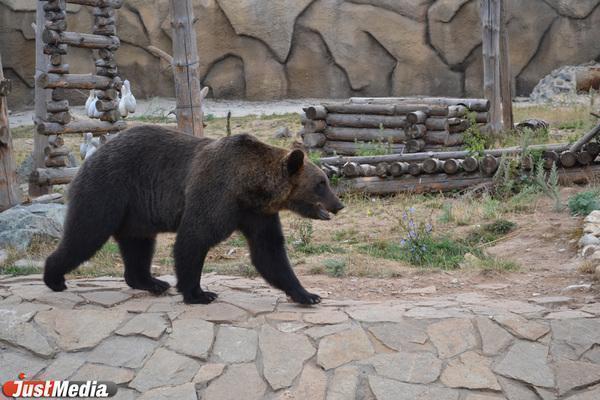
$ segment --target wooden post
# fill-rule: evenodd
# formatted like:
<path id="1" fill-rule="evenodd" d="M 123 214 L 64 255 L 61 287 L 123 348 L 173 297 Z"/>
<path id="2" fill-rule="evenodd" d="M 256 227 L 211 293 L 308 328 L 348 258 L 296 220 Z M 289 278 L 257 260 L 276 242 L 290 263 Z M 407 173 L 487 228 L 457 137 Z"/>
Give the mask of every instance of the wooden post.
<path id="1" fill-rule="evenodd" d="M 191 0 L 170 0 L 172 20 L 173 42 L 173 67 L 175 83 L 178 129 L 188 134 L 199 137 L 203 136 L 202 96 L 198 68 L 199 61 L 196 40 L 196 36 L 193 26 L 194 19 Z"/>
<path id="2" fill-rule="evenodd" d="M 6 101 L 9 90 L 9 84 L 4 79 L 1 55 L 0 56 L 0 211 L 3 211 L 21 202 L 21 197 L 17 181 L 16 172 L 16 166 L 13 151 L 13 147 L 12 138 L 9 125 L 7 101 Z"/>
<path id="3" fill-rule="evenodd" d="M 505 0 L 481 0 L 480 9 L 483 37 L 482 45 L 484 69 L 484 95 L 491 103 L 489 125 L 493 133 L 500 133 L 504 130 L 513 128 L 512 100 L 512 87 L 509 61 L 508 40 L 506 29 L 505 10 Z"/>
<path id="4" fill-rule="evenodd" d="M 49 91 L 45 89 L 39 80 L 39 77 L 47 73 L 48 56 L 44 54 L 44 43 L 42 37 L 45 24 L 45 14 L 43 7 L 47 1 L 37 1 L 36 25 L 35 29 L 36 51 L 35 92 L 35 122 L 39 121 L 46 120 L 46 106 L 47 96 Z M 48 144 L 48 137 L 34 133 L 34 149 L 32 153 L 34 170 L 45 167 L 45 158 L 44 149 Z M 47 186 L 41 186 L 30 180 L 28 192 L 31 197 L 35 197 L 50 193 L 51 187 Z"/>

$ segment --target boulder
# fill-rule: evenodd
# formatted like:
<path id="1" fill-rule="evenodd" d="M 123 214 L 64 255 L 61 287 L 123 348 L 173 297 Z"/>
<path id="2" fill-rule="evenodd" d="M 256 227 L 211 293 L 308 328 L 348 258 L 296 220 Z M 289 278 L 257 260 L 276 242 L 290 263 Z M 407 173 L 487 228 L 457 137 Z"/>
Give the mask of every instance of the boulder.
<path id="1" fill-rule="evenodd" d="M 16 206 L 0 213 L 0 247 L 14 248 L 21 251 L 25 251 L 34 241 L 54 241 L 61 237 L 66 210 L 66 206 L 61 204 L 33 204 L 28 206 Z"/>
<path id="2" fill-rule="evenodd" d="M 218 61 L 213 65 L 204 78 L 203 85 L 210 87 L 212 97 L 219 99 L 229 99 L 244 98 L 246 87 L 244 65 L 243 60 L 237 56 L 230 55 Z"/>
<path id="3" fill-rule="evenodd" d="M 585 18 L 600 4 L 600 0 L 579 0 L 575 1 L 571 0 L 547 0 L 547 3 L 551 5 L 555 8 L 558 13 L 564 16 L 571 18 L 576 18 L 580 19 Z"/>

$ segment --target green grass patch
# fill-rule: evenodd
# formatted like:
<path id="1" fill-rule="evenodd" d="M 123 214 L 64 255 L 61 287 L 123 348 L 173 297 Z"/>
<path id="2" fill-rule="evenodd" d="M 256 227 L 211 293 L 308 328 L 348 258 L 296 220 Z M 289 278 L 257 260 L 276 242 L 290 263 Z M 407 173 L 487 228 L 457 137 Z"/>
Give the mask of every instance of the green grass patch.
<path id="1" fill-rule="evenodd" d="M 500 219 L 488 224 L 482 226 L 482 227 L 472 230 L 467 236 L 464 241 L 467 245 L 476 246 L 484 245 L 495 241 L 509 233 L 516 228 L 516 224 L 510 221 L 502 219 Z"/>
<path id="2" fill-rule="evenodd" d="M 18 139 L 25 138 L 25 139 L 34 137 L 35 127 L 34 125 L 28 125 L 26 126 L 21 126 L 13 128 L 10 129 L 12 137 Z"/>
<path id="3" fill-rule="evenodd" d="M 36 274 L 42 273 L 44 269 L 37 267 L 33 266 L 21 267 L 17 267 L 13 265 L 7 265 L 0 268 L 0 275 L 20 276 Z"/>
<path id="4" fill-rule="evenodd" d="M 585 191 L 576 194 L 570 197 L 568 201 L 568 206 L 570 211 L 572 215 L 577 216 L 586 216 L 592 212 L 592 211 L 600 209 L 600 200 L 598 191 Z"/>
<path id="5" fill-rule="evenodd" d="M 346 263 L 344 260 L 336 259 L 327 259 L 323 261 L 324 268 L 324 272 L 328 275 L 332 277 L 342 277 L 346 275 Z"/>
<path id="6" fill-rule="evenodd" d="M 234 235 L 225 243 L 229 246 L 238 248 L 247 246 L 247 242 L 245 237 L 241 235 Z"/>

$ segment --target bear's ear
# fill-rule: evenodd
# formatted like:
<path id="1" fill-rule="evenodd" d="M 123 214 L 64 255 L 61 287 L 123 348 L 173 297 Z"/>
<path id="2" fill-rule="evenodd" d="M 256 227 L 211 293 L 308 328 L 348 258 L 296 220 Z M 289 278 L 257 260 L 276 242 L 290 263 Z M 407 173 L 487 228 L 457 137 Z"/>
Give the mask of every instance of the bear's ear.
<path id="1" fill-rule="evenodd" d="M 291 176 L 298 172 L 303 165 L 304 161 L 304 151 L 298 150 L 294 150 L 287 155 L 285 159 L 285 163 L 287 167 L 288 174 Z"/>

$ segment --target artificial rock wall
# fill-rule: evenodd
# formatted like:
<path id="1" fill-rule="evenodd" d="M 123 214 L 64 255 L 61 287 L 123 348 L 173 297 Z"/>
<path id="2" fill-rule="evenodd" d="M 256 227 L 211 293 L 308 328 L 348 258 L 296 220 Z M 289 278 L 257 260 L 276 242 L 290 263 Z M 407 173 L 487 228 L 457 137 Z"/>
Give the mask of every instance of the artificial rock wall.
<path id="1" fill-rule="evenodd" d="M 479 0 L 193 0 L 203 84 L 211 87 L 214 98 L 276 99 L 281 98 L 416 95 L 481 96 L 482 89 L 481 32 L 479 18 Z M 542 77 L 558 66 L 600 59 L 600 0 L 507 0 L 509 13 L 510 56 L 517 94 L 526 96 Z M 172 74 L 165 62 L 149 53 L 145 47 L 153 45 L 171 53 L 169 0 L 126 0 L 118 15 L 118 30 L 122 45 L 116 55 L 121 75 L 131 81 L 137 97 L 173 96 Z M 32 102 L 34 69 L 34 34 L 30 24 L 35 20 L 35 0 L 0 0 L 0 47 L 6 75 L 15 82 L 10 101 L 13 107 Z M 93 18 L 87 7 L 69 5 L 68 30 L 83 32 L 91 31 Z M 88 50 L 71 49 L 69 61 L 73 73 L 93 72 L 93 58 Z M 84 101 L 87 95 L 82 93 L 79 100 Z"/>

